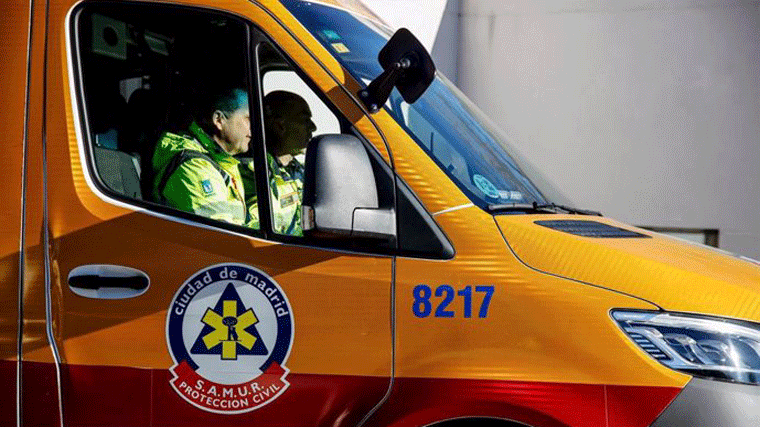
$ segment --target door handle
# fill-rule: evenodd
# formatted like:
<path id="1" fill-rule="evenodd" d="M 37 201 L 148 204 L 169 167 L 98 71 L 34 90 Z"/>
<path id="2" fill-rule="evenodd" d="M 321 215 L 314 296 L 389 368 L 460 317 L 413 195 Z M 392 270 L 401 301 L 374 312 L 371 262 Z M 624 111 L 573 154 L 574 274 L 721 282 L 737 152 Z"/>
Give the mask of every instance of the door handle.
<path id="1" fill-rule="evenodd" d="M 148 275 L 140 270 L 124 266 L 100 264 L 78 266 L 70 271 L 68 277 L 68 283 L 71 290 L 76 294 L 87 298 L 110 299 L 120 299 L 131 298 L 141 295 L 147 291 L 150 281 Z"/>

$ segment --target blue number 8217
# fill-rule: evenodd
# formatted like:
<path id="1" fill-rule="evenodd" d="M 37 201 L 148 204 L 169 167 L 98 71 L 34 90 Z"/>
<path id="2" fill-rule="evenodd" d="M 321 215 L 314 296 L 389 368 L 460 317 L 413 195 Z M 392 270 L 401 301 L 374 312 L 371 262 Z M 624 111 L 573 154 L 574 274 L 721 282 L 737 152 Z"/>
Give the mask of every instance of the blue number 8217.
<path id="1" fill-rule="evenodd" d="M 434 317 L 455 317 L 455 311 L 447 309 L 456 296 L 462 297 L 462 317 L 471 319 L 472 315 L 473 286 L 467 286 L 457 292 L 449 285 L 440 285 L 433 291 L 430 286 L 423 284 L 413 287 L 413 299 L 412 310 L 415 316 L 422 318 L 430 316 L 433 311 L 433 292 L 436 298 L 441 298 L 434 313 Z M 475 292 L 484 294 L 478 314 L 478 318 L 486 318 L 494 291 L 494 286 L 475 286 Z"/>

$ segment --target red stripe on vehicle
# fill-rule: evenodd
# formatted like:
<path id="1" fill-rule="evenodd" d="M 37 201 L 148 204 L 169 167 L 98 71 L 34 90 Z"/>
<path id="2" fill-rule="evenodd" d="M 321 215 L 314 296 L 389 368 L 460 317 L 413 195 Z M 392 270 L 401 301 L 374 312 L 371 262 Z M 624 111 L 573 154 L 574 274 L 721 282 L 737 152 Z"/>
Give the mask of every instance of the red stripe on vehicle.
<path id="1" fill-rule="evenodd" d="M 119 367 L 64 365 L 61 371 L 65 386 L 63 394 L 65 419 L 68 427 L 118 425 L 123 427 L 138 426 L 202 426 L 217 425 L 221 420 L 229 427 L 257 425 L 275 426 L 324 426 L 355 425 L 385 394 L 388 378 L 351 376 L 289 374 L 291 386 L 282 396 L 268 405 L 249 413 L 234 415 L 221 415 L 203 411 L 189 404 L 170 387 L 170 371 Z M 448 419 L 474 416 L 510 419 L 535 427 L 644 427 L 649 426 L 682 389 L 669 387 L 649 387 L 454 379 L 396 378 L 390 398 L 368 422 L 368 426 L 421 426 Z M 24 390 L 31 400 L 25 403 L 27 425 L 54 425 L 58 415 L 50 405 L 43 405 L 35 412 L 33 403 L 56 399 L 55 390 L 51 390 L 55 370 L 54 365 L 24 362 L 24 368 L 28 375 Z M 0 363 L 0 373 L 11 373 L 9 367 L 15 363 Z"/>
<path id="2" fill-rule="evenodd" d="M 5 426 L 12 426 L 16 425 L 16 396 L 17 392 L 16 388 L 17 362 L 12 360 L 0 360 L 0 384 L 2 384 L 2 389 L 0 389 L 0 425 Z"/>
<path id="3" fill-rule="evenodd" d="M 450 379 L 396 378 L 391 398 L 370 421 L 370 426 L 413 426 L 428 425 L 441 420 L 475 416 L 508 419 L 536 427 L 645 427 L 651 424 L 682 389 L 663 387 L 614 386 L 556 383 Z"/>
<path id="4" fill-rule="evenodd" d="M 58 386 L 55 365 L 51 363 L 45 363 L 24 361 L 23 365 L 22 388 L 23 415 L 22 426 L 60 426 Z"/>
<path id="5" fill-rule="evenodd" d="M 657 387 L 613 386 L 607 386 L 607 394 L 609 426 L 614 427 L 642 427 L 649 426 L 675 398 L 681 390 L 677 388 Z"/>
<path id="6" fill-rule="evenodd" d="M 222 421 L 225 427 L 260 425 L 271 427 L 282 426 L 307 426 L 356 425 L 366 413 L 379 402 L 387 390 L 389 379 L 380 377 L 290 374 L 287 378 L 291 387 L 278 398 L 269 404 L 253 411 L 241 414 L 218 414 L 201 410 L 184 400 L 169 384 L 173 376 L 169 370 L 143 369 L 120 367 L 64 365 L 62 369 L 64 388 L 64 415 L 66 427 L 98 427 L 116 425 L 121 427 L 168 426 L 192 426 L 207 427 L 217 425 Z"/>

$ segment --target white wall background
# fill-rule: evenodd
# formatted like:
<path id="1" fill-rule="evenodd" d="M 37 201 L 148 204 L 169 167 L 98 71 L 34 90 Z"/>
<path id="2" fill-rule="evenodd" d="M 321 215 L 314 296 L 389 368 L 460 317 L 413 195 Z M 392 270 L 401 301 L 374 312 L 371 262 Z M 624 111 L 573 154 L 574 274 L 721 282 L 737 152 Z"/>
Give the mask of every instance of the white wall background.
<path id="1" fill-rule="evenodd" d="M 442 0 L 367 0 L 368 5 L 395 27 L 405 26 L 417 34 L 434 34 L 433 54 L 439 68 L 512 137 L 515 146 L 537 165 L 580 207 L 601 210 L 606 215 L 635 225 L 719 229 L 722 248 L 760 259 L 760 1 L 718 0 Z"/>
<path id="2" fill-rule="evenodd" d="M 451 81 L 456 82 L 457 65 L 459 41 L 459 16 L 460 0 L 362 0 L 367 6 L 393 28 L 408 28 L 430 52 L 435 61 L 437 69 L 447 76 Z"/>

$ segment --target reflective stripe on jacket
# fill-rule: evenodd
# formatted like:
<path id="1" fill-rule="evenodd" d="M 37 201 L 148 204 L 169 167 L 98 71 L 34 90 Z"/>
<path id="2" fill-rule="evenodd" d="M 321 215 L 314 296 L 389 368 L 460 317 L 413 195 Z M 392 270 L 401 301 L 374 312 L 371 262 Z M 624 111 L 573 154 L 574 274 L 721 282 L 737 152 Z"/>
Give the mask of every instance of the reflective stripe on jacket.
<path id="1" fill-rule="evenodd" d="M 302 236 L 301 215 L 302 190 L 303 186 L 302 180 L 291 176 L 285 167 L 281 166 L 273 156 L 267 153 L 267 162 L 269 169 L 269 186 L 273 217 L 273 223 L 274 232 L 286 235 Z M 240 166 L 245 190 L 248 195 L 246 200 L 252 220 L 250 225 L 258 227 L 258 218 L 255 175 L 252 161 Z"/>
<path id="2" fill-rule="evenodd" d="M 301 212 L 303 185 L 302 180 L 291 175 L 288 171 L 285 166 L 281 166 L 273 156 L 268 154 L 267 157 L 269 168 L 269 184 L 274 215 L 273 220 L 274 224 L 273 228 L 276 233 L 282 234 L 299 236 L 303 235 L 301 223 Z"/>

